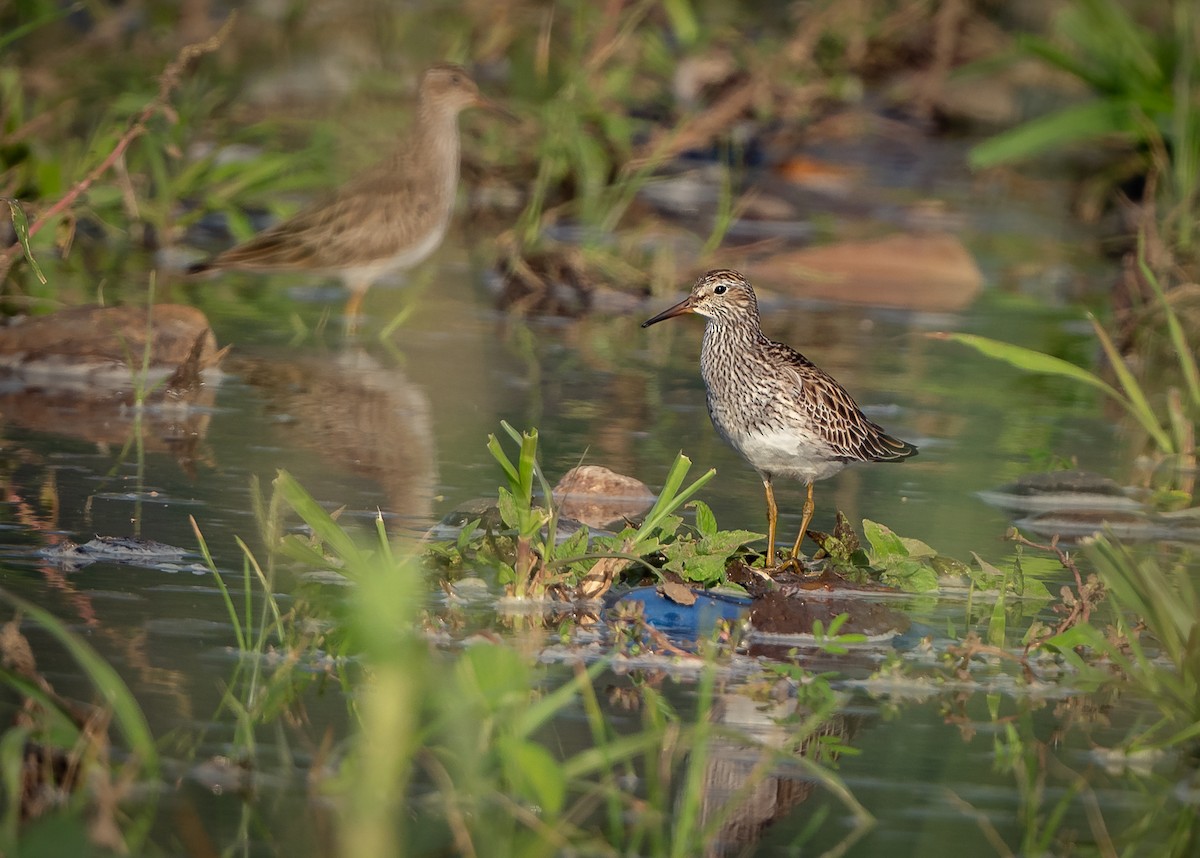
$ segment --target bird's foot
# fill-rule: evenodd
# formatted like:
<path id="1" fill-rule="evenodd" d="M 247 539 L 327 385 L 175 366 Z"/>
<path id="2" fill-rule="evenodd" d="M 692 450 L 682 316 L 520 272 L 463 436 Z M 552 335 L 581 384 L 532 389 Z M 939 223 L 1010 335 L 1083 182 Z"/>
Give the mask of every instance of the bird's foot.
<path id="1" fill-rule="evenodd" d="M 804 576 L 806 572 L 803 560 L 799 555 L 790 555 L 784 561 L 780 563 L 771 570 L 772 574 L 777 574 L 785 572 L 791 572 L 796 575 L 800 576 Z"/>
<path id="2" fill-rule="evenodd" d="M 786 556 L 781 561 L 777 553 L 772 552 L 772 556 L 764 556 L 764 565 L 761 573 L 768 577 L 772 577 L 778 574 L 789 572 L 799 576 L 805 575 L 806 571 L 803 558 L 799 555 L 794 554 Z"/>

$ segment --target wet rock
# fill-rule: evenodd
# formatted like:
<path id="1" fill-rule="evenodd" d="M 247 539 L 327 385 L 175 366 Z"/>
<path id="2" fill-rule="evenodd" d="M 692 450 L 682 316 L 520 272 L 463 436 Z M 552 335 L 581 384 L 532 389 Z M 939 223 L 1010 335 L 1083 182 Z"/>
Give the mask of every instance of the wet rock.
<path id="1" fill-rule="evenodd" d="M 143 360 L 147 358 L 149 382 L 171 374 L 190 362 L 202 373 L 217 369 L 224 355 L 202 311 L 182 305 L 163 304 L 146 307 L 83 307 L 61 310 L 49 315 L 16 319 L 0 329 L 0 366 L 19 374 L 20 379 L 45 385 L 90 387 L 132 384 L 142 370 Z"/>
<path id="2" fill-rule="evenodd" d="M 185 471 L 193 474 L 197 463 L 211 459 L 204 445 L 225 350 L 219 350 L 205 315 L 192 307 L 164 304 L 146 308 L 124 307 L 67 309 L 46 316 L 13 320 L 0 329 L 0 412 L 4 422 L 31 430 L 78 438 L 100 445 L 125 446 L 137 433 L 145 451 L 172 453 Z"/>
<path id="3" fill-rule="evenodd" d="M 554 501 L 559 504 L 561 515 L 580 521 L 591 527 L 603 527 L 611 523 L 640 515 L 654 503 L 656 496 L 645 484 L 634 478 L 619 474 L 605 467 L 596 465 L 583 465 L 572 469 L 563 476 L 553 490 Z"/>
<path id="4" fill-rule="evenodd" d="M 1019 530 L 1047 537 L 1057 536 L 1066 541 L 1076 541 L 1096 535 L 1109 534 L 1124 541 L 1167 540 L 1200 542 L 1200 509 L 1189 509 L 1166 514 L 1157 514 L 1121 509 L 1061 509 L 1039 513 L 1013 522 Z"/>
<path id="5" fill-rule="evenodd" d="M 1143 504 L 1131 496 L 1131 491 L 1106 477 L 1082 470 L 1063 470 L 1024 475 L 1012 483 L 994 489 L 978 492 L 977 496 L 991 505 L 1010 510 L 1028 511 L 1081 510 L 1108 511 L 1135 511 L 1143 509 Z"/>
<path id="6" fill-rule="evenodd" d="M 155 566 L 161 564 L 174 564 L 183 560 L 187 552 L 183 549 L 156 541 L 134 537 L 114 537 L 98 536 L 82 545 L 69 540 L 41 549 L 38 554 L 47 559 L 66 565 L 77 567 L 96 562 L 130 563 L 136 565 Z"/>
<path id="7" fill-rule="evenodd" d="M 946 233 L 911 233 L 893 235 L 877 240 L 843 242 L 825 246 L 785 252 L 741 263 L 741 268 L 752 281 L 767 288 L 799 297 L 833 302 L 936 312 L 951 312 L 966 309 L 982 291 L 983 277 L 971 254 L 956 236 Z"/>

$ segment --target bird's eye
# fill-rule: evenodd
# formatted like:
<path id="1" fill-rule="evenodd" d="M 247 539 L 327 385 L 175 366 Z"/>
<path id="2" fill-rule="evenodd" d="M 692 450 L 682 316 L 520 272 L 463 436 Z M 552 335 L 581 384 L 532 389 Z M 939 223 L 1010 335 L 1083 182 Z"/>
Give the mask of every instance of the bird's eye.
<path id="1" fill-rule="evenodd" d="M 728 288 L 724 285 L 717 285 L 714 289 L 714 294 L 719 295 L 725 294 Z"/>

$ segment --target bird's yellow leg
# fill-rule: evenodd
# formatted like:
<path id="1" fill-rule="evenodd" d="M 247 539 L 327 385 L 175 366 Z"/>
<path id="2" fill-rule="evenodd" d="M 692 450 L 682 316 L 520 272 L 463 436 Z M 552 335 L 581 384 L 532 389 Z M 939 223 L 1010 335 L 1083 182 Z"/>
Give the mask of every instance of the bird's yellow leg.
<path id="1" fill-rule="evenodd" d="M 348 286 L 350 293 L 346 303 L 344 312 L 346 332 L 351 336 L 356 335 L 361 319 L 361 308 L 368 284 L 360 284 L 356 283 Z"/>
<path id="2" fill-rule="evenodd" d="M 807 488 L 807 497 L 802 509 L 802 519 L 800 530 L 790 556 L 793 560 L 799 556 L 801 545 L 813 516 L 815 508 L 813 493 L 813 483 L 809 482 Z"/>
<path id="3" fill-rule="evenodd" d="M 763 476 L 763 480 L 768 508 L 768 539 L 766 557 L 766 567 L 769 568 L 775 565 L 775 546 L 778 512 L 770 476 Z"/>

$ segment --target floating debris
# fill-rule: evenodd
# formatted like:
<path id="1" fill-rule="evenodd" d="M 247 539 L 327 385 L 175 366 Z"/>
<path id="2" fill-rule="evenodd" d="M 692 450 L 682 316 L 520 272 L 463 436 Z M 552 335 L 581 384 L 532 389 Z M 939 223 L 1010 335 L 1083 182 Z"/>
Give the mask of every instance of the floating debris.
<path id="1" fill-rule="evenodd" d="M 735 621 L 744 616 L 750 604 L 749 598 L 709 591 L 691 590 L 695 597 L 692 604 L 685 605 L 663 593 L 661 587 L 645 586 L 621 593 L 607 612 L 621 610 L 621 606 L 636 603 L 642 605 L 642 620 L 675 641 L 692 643 L 709 635 L 719 620 Z"/>

